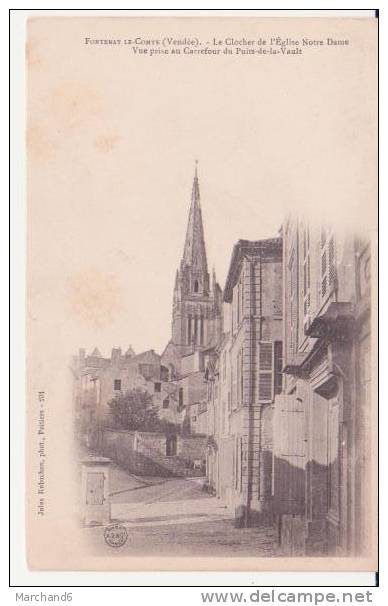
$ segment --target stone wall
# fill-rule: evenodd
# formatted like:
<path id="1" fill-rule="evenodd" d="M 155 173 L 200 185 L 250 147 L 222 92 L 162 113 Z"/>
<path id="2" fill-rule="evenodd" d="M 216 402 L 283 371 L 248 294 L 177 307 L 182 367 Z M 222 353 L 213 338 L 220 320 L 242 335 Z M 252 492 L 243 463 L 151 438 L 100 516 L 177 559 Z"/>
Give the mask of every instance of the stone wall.
<path id="1" fill-rule="evenodd" d="M 178 454 L 183 458 L 189 461 L 202 461 L 206 459 L 206 453 L 207 437 L 193 436 L 181 437 L 181 435 L 178 439 Z"/>
<path id="2" fill-rule="evenodd" d="M 119 466 L 136 475 L 170 477 L 176 477 L 199 476 L 204 475 L 204 469 L 198 466 L 198 461 L 204 461 L 206 457 L 206 438 L 190 436 L 190 437 L 176 436 L 176 455 L 167 455 L 167 440 L 169 439 L 166 435 L 158 433 L 105 429 L 92 445 L 101 454 L 115 461 Z"/>

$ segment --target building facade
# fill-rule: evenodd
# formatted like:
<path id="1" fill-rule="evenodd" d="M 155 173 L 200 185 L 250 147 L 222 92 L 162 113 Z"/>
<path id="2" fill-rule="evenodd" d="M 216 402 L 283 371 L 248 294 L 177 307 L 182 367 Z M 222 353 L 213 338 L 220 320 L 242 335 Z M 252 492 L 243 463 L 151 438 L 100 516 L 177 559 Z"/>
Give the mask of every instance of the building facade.
<path id="1" fill-rule="evenodd" d="M 81 349 L 78 356 L 73 359 L 72 368 L 74 374 L 76 422 L 79 431 L 84 434 L 83 438 L 87 440 L 87 434 L 94 429 L 96 424 L 101 427 L 110 424 L 110 411 L 109 402 L 118 395 L 137 388 L 147 392 L 152 397 L 152 405 L 158 409 L 159 417 L 176 425 L 181 425 L 184 417 L 182 399 L 178 388 L 172 387 L 168 377 L 167 369 L 161 365 L 161 357 L 153 349 L 136 355 L 130 346 L 124 356 L 120 348 L 112 348 L 111 358 L 104 358 L 96 347 L 91 355 L 86 355 L 85 350 Z"/>
<path id="2" fill-rule="evenodd" d="M 273 429 L 272 422 L 274 398 L 282 389 L 282 241 L 280 237 L 267 240 L 255 241 L 241 240 L 235 245 L 224 292 L 225 312 L 224 336 L 208 366 L 208 424 L 213 434 L 208 449 L 208 478 L 211 488 L 234 509 L 236 517 L 241 525 L 252 525 L 270 519 L 272 514 L 272 459 Z"/>
<path id="3" fill-rule="evenodd" d="M 371 525 L 372 473 L 371 459 L 372 453 L 371 419 L 373 412 L 371 403 L 370 246 L 366 241 L 335 231 L 332 226 L 311 226 L 291 216 L 283 225 L 284 311 L 283 337 L 284 373 L 283 392 L 275 399 L 274 434 L 274 504 L 284 553 L 292 555 L 361 555 L 370 545 L 373 533 Z"/>

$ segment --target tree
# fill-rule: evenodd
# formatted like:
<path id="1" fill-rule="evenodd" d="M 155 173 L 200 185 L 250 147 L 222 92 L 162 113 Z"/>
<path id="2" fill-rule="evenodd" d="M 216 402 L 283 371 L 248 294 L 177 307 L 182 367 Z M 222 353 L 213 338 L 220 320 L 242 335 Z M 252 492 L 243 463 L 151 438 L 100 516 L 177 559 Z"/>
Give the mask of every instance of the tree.
<path id="1" fill-rule="evenodd" d="M 155 432 L 160 431 L 166 433 L 176 431 L 177 427 L 172 423 L 159 419 L 158 410 L 153 404 L 152 394 L 140 388 L 134 388 L 122 394 L 116 395 L 108 404 L 110 408 L 110 415 L 113 427 L 122 429 Z"/>
<path id="2" fill-rule="evenodd" d="M 117 395 L 107 404 L 110 408 L 110 414 L 114 427 L 119 428 L 133 430 L 140 430 L 150 431 L 158 420 L 158 414 L 153 404 L 152 396 L 147 391 L 140 388 L 134 388 L 122 394 Z"/>

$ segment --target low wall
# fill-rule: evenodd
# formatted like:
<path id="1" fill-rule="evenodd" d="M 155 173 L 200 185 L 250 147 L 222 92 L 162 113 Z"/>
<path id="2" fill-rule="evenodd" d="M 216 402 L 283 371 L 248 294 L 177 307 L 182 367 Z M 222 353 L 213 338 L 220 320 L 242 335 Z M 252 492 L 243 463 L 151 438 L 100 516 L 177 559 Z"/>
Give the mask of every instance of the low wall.
<path id="1" fill-rule="evenodd" d="M 206 461 L 206 455 L 207 437 L 199 436 L 178 436 L 178 445 L 177 447 L 179 456 L 193 462 L 196 461 Z"/>
<path id="2" fill-rule="evenodd" d="M 166 442 L 167 438 L 164 434 L 147 432 L 104 429 L 99 437 L 92 446 L 98 450 L 100 454 L 113 460 L 121 467 L 132 473 L 146 476 L 183 477 L 195 475 L 200 476 L 204 475 L 204 468 L 201 464 L 206 459 L 206 437 L 187 436 L 177 436 L 176 455 L 167 456 L 166 449 Z"/>

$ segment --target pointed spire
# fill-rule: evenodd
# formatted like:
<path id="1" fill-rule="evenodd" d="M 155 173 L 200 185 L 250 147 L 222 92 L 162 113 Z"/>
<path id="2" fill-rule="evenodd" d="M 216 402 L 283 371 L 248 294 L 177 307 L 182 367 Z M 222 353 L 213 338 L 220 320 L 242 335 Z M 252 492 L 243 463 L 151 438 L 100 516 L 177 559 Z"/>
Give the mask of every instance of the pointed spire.
<path id="1" fill-rule="evenodd" d="M 135 356 L 135 353 L 131 345 L 130 344 L 125 354 L 126 357 L 131 357 Z"/>
<path id="2" fill-rule="evenodd" d="M 195 162 L 195 171 L 192 189 L 191 203 L 183 257 L 183 264 L 189 266 L 195 266 L 197 269 L 207 271 L 207 264 L 202 217 L 200 202 L 200 197 L 198 175 L 198 161 Z"/>
<path id="3" fill-rule="evenodd" d="M 212 282 L 213 290 L 216 287 L 217 283 L 215 268 L 214 264 L 212 267 Z"/>
<path id="4" fill-rule="evenodd" d="M 192 192 L 192 200 L 195 199 L 197 200 L 199 205 L 200 199 L 199 187 L 198 176 L 198 160 L 195 160 L 195 171 L 193 183 Z"/>

